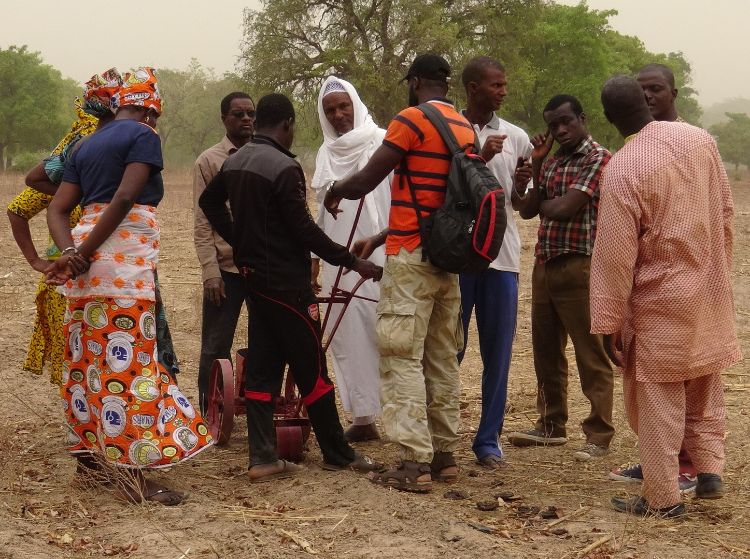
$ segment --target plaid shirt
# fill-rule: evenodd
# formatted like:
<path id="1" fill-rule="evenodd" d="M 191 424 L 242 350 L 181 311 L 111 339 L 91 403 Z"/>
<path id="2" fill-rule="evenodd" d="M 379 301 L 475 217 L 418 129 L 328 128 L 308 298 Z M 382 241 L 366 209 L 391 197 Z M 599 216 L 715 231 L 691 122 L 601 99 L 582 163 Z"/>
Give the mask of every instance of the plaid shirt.
<path id="1" fill-rule="evenodd" d="M 603 169 L 612 155 L 588 135 L 571 154 L 561 154 L 559 150 L 545 162 L 542 168 L 540 190 L 546 200 L 563 196 L 571 189 L 578 189 L 589 195 L 591 199 L 569 221 L 558 221 L 543 215 L 541 216 L 535 255 L 539 261 L 547 261 L 563 254 L 574 253 L 591 255 L 596 231 L 596 225 L 600 193 L 599 184 Z"/>

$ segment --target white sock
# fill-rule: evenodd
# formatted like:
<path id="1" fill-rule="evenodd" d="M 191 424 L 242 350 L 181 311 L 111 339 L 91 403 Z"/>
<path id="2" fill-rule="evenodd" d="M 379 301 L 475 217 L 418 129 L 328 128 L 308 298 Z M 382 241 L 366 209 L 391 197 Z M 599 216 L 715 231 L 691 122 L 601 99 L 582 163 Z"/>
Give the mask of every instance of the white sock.
<path id="1" fill-rule="evenodd" d="M 358 417 L 354 417 L 353 420 L 353 425 L 368 425 L 375 422 L 373 416 L 360 416 Z"/>

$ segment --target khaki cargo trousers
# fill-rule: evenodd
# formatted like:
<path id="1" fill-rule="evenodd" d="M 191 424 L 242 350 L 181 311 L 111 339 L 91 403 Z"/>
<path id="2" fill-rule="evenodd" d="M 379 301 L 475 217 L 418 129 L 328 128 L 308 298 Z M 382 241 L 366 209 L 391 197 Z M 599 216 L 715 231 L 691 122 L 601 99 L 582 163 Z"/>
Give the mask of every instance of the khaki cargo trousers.
<path id="1" fill-rule="evenodd" d="M 410 253 L 402 248 L 398 254 L 387 256 L 381 286 L 381 294 L 377 309 L 377 331 L 380 355 L 381 398 L 384 425 L 388 438 L 399 445 L 401 460 L 431 463 L 434 452 L 454 452 L 458 443 L 460 382 L 457 355 L 463 345 L 463 332 L 460 317 L 460 293 L 457 275 L 445 272 L 422 260 L 420 247 Z"/>

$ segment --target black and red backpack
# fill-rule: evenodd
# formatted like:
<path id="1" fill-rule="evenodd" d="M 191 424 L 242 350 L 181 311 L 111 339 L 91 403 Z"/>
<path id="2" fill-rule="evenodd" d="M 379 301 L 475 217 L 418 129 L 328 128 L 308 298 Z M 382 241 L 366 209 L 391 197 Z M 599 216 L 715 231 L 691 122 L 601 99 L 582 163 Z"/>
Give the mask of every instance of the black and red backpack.
<path id="1" fill-rule="evenodd" d="M 477 153 L 467 153 L 466 148 L 459 145 L 448 123 L 440 111 L 427 102 L 417 106 L 439 133 L 451 157 L 449 172 L 446 184 L 446 194 L 444 204 L 428 216 L 422 216 L 420 211 L 416 209 L 419 225 L 424 259 L 428 259 L 435 266 L 451 273 L 465 273 L 476 274 L 488 268 L 490 263 L 496 258 L 501 248 L 506 227 L 505 194 L 496 177 Z M 418 208 L 415 190 L 409 178 L 409 185 L 415 208 Z"/>

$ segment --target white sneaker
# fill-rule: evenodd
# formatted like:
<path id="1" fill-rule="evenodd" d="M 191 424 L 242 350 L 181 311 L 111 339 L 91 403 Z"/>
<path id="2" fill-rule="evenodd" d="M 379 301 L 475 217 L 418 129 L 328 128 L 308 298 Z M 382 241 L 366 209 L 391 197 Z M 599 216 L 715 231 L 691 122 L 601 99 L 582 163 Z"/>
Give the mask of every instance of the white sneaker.
<path id="1" fill-rule="evenodd" d="M 581 461 L 588 461 L 594 459 L 599 458 L 606 455 L 610 452 L 609 448 L 599 446 L 592 443 L 587 443 L 584 447 L 574 453 L 575 459 Z"/>

